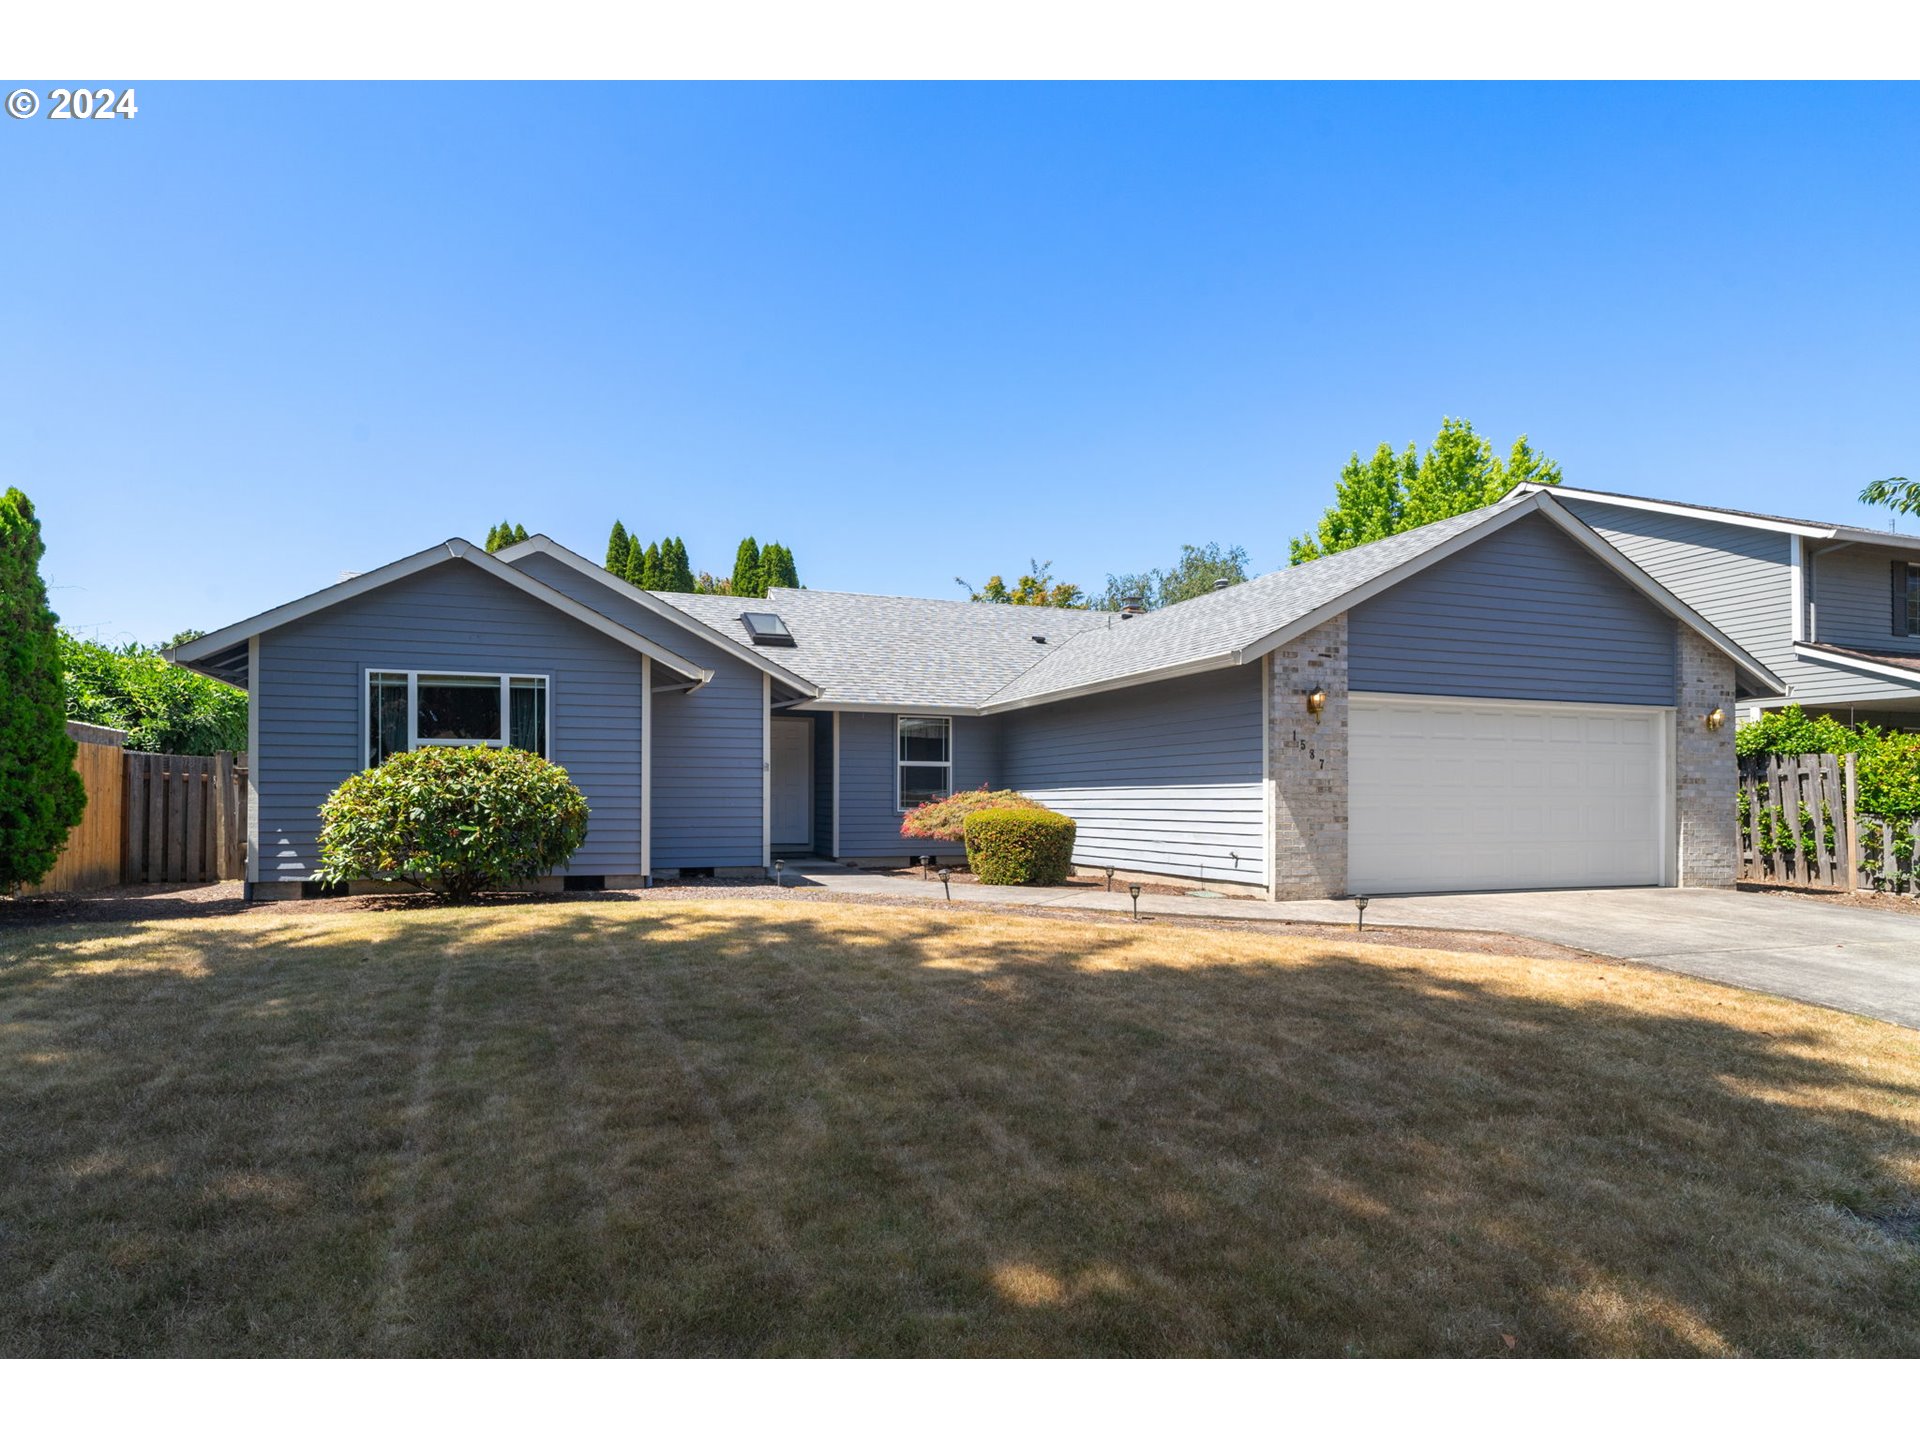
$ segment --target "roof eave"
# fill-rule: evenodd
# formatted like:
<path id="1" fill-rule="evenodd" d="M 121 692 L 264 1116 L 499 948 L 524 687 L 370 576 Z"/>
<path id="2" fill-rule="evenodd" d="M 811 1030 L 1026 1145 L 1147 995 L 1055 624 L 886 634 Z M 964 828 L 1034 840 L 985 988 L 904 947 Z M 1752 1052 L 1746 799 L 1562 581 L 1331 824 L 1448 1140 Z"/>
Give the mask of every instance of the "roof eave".
<path id="1" fill-rule="evenodd" d="M 605 616 L 458 537 L 260 613 L 166 652 L 164 658 L 200 673 L 226 678 L 205 665 L 254 637 L 373 592 L 441 564 L 457 561 L 468 563 L 583 624 L 705 686 L 713 677 L 713 672 Z"/>
<path id="2" fill-rule="evenodd" d="M 497 551 L 494 557 L 511 567 L 516 559 L 535 553 L 548 555 L 681 629 L 729 651 L 810 698 L 823 693 L 815 683 L 760 654 L 749 644 L 735 639 L 688 612 L 660 600 L 542 533 Z"/>

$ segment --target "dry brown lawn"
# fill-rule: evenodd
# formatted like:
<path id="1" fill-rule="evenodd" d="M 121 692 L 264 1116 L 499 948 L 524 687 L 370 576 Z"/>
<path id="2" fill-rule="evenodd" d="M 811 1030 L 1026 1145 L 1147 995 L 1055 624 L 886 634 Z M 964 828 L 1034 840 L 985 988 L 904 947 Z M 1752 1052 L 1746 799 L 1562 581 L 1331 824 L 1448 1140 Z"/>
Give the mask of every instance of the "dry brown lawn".
<path id="1" fill-rule="evenodd" d="M 55 927 L 0 936 L 0 1352 L 12 1354 L 1658 1355 L 1915 1353 L 1920 1341 L 1920 1033 L 1635 968 L 1212 932 L 772 900 L 285 915 Z"/>

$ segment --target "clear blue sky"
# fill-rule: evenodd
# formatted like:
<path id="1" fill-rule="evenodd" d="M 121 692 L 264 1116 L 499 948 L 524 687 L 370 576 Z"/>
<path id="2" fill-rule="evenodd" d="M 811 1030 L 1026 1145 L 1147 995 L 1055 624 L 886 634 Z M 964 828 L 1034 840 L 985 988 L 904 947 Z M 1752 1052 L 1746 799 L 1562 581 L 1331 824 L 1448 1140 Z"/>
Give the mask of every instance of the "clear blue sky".
<path id="1" fill-rule="evenodd" d="M 1912 87 L 649 87 L 153 86 L 133 122 L 0 121 L 0 465 L 41 506 L 55 606 L 72 626 L 115 640 L 215 627 L 504 516 L 599 557 L 610 522 L 686 537 L 696 567 L 726 569 L 743 532 L 787 542 L 812 586 L 957 598 L 951 577 L 1015 571 L 1036 555 L 1081 584 L 1171 560 L 1180 541 L 1243 543 L 1264 571 L 1317 516 L 1349 451 L 1430 438 L 1443 415 L 1466 416 L 1503 446 L 1523 429 L 1579 484 L 1880 524 L 1852 498 L 1866 480 L 1920 468 L 1916 367 L 1920 113 Z"/>

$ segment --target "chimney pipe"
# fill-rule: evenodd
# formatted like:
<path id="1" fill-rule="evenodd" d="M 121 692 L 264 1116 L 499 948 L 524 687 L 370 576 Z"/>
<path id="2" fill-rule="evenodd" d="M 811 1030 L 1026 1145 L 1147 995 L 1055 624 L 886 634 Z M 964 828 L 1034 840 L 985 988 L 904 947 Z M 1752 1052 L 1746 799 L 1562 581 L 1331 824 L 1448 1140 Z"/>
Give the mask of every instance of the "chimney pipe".
<path id="1" fill-rule="evenodd" d="M 1136 593 L 1124 596 L 1121 608 L 1119 613 L 1123 619 L 1129 619 L 1144 613 L 1143 597 Z"/>

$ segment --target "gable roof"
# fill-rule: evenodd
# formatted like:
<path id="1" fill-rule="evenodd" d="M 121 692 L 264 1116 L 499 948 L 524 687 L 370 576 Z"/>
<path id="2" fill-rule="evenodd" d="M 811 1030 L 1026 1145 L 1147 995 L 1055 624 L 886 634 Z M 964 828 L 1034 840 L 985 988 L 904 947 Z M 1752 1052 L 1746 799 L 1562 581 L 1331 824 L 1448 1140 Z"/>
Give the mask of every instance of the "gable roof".
<path id="1" fill-rule="evenodd" d="M 377 569 L 357 575 L 164 652 L 165 658 L 201 673 L 245 687 L 248 683 L 248 643 L 253 637 L 365 595 L 442 564 L 466 563 L 701 685 L 712 679 L 711 672 L 506 563 L 467 541 L 455 538 Z"/>
<path id="2" fill-rule="evenodd" d="M 633 585 L 585 557 L 545 535 L 539 534 L 495 552 L 495 558 L 511 566 L 533 553 L 547 555 L 684 630 L 734 654 L 738 658 L 767 673 L 804 696 L 818 695 L 818 687 L 807 679 L 766 656 L 745 640 L 743 627 L 712 626 L 690 609 L 668 602 L 691 598 L 668 592 L 647 591 Z M 753 607 L 734 601 L 735 610 Z"/>
<path id="3" fill-rule="evenodd" d="M 973 709 L 1074 637 L 1122 623 L 1109 613 L 776 587 L 764 598 L 658 592 L 658 599 L 748 644 L 740 615 L 753 612 L 778 614 L 792 634 L 794 645 L 779 652 L 816 685 L 819 706 L 897 711 Z"/>
<path id="4" fill-rule="evenodd" d="M 1545 487 L 1529 482 L 1517 487 L 1515 493 L 1550 493 L 1556 496 L 1663 514 L 1695 516 L 1745 528 L 1768 530 L 1809 539 L 1828 539 L 1920 549 L 1920 535 L 1781 516 L 1722 507 L 1565 486 Z"/>
<path id="5" fill-rule="evenodd" d="M 1127 621 L 1106 632 L 1084 634 L 995 693 L 982 708 L 991 713 L 1253 661 L 1338 614 L 1519 519 L 1537 513 L 1557 525 L 1671 618 L 1692 628 L 1733 661 L 1747 693 L 1782 694 L 1786 687 L 1768 669 L 1537 488 L 1513 493 L 1496 504 L 1273 573 Z"/>

